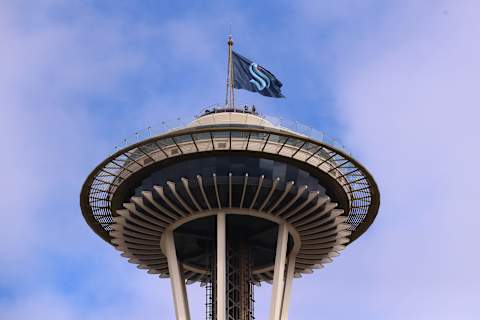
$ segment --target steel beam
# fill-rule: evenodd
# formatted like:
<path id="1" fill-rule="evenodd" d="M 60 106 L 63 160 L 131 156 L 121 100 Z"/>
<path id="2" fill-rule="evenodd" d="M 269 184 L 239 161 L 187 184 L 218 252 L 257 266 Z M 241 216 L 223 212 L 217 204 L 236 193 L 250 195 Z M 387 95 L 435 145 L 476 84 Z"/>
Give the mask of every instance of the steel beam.
<path id="1" fill-rule="evenodd" d="M 292 251 L 289 256 L 288 260 L 288 264 L 285 283 L 283 295 L 283 298 L 281 311 L 281 315 L 280 320 L 288 320 L 289 307 L 294 275 L 297 251 Z"/>

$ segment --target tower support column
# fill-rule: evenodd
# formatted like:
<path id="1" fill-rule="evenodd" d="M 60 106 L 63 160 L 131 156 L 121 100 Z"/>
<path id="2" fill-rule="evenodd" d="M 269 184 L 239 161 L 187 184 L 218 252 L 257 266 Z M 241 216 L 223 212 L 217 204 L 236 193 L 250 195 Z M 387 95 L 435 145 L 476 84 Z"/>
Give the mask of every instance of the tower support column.
<path id="1" fill-rule="evenodd" d="M 170 277 L 174 301 L 176 317 L 177 320 L 190 320 L 190 315 L 186 290 L 186 285 L 182 269 L 177 258 L 173 232 L 170 229 L 164 232 L 161 245 L 163 251 L 167 258 Z"/>
<path id="2" fill-rule="evenodd" d="M 282 305 L 284 299 L 285 279 L 285 270 L 286 258 L 288 239 L 288 230 L 286 224 L 282 222 L 279 226 L 277 241 L 275 263 L 274 272 L 274 276 L 272 290 L 272 296 L 269 320 L 280 320 Z"/>
<path id="3" fill-rule="evenodd" d="M 295 269 L 296 257 L 298 250 L 292 250 L 288 258 L 288 263 L 284 290 L 281 311 L 281 315 L 280 320 L 288 320 L 289 307 L 292 288 Z"/>
<path id="4" fill-rule="evenodd" d="M 216 280 L 217 288 L 217 294 L 216 301 L 217 305 L 216 309 L 217 315 L 217 320 L 226 320 L 226 264 L 226 217 L 224 213 L 219 213 L 217 216 L 217 260 L 216 258 L 217 266 L 217 282 Z"/>

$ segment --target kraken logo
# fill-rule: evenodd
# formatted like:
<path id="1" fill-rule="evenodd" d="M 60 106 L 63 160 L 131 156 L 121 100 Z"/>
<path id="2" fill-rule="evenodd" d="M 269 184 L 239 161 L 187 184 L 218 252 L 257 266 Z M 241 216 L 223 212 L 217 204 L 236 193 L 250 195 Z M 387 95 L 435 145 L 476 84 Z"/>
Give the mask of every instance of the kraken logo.
<path id="1" fill-rule="evenodd" d="M 249 71 L 252 76 L 255 79 L 251 79 L 249 82 L 253 84 L 257 89 L 259 91 L 270 87 L 270 80 L 267 75 L 266 75 L 261 71 L 256 63 L 251 63 L 249 67 Z"/>

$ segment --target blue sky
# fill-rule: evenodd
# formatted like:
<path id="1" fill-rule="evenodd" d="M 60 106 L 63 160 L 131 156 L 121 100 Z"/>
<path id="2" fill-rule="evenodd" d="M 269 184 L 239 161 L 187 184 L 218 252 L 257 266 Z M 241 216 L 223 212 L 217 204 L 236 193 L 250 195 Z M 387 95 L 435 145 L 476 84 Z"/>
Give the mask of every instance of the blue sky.
<path id="1" fill-rule="evenodd" d="M 138 270 L 89 230 L 79 210 L 79 192 L 86 175 L 125 137 L 142 128 L 178 118 L 190 119 L 204 106 L 223 101 L 226 72 L 226 36 L 231 23 L 237 51 L 273 71 L 284 84 L 285 99 L 271 99 L 245 92 L 238 92 L 238 103 L 255 104 L 261 112 L 305 123 L 339 138 L 376 177 L 383 197 L 379 216 L 367 234 L 346 249 L 331 265 L 294 282 L 291 319 L 477 319 L 480 259 L 476 245 L 480 221 L 478 207 L 480 173 L 474 164 L 480 155 L 478 133 L 480 62 L 478 1 L 413 1 L 350 0 L 332 1 L 189 1 L 139 1 L 21 0 L 0 2 L 0 133 L 2 175 L 0 213 L 3 223 L 0 239 L 0 319 L 28 319 L 41 316 L 51 319 L 174 319 L 170 283 Z M 203 319 L 203 290 L 194 285 L 188 289 L 194 319 Z M 257 319 L 266 319 L 270 286 L 257 290 Z"/>

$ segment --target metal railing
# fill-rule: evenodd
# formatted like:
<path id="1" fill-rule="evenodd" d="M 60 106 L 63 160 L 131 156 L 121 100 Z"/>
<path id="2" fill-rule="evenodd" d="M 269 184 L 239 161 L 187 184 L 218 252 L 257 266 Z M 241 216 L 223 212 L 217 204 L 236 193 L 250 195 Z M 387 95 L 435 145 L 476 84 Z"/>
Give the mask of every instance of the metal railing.
<path id="1" fill-rule="evenodd" d="M 193 117 L 183 118 L 178 117 L 170 121 L 163 121 L 158 124 L 144 128 L 127 137 L 119 144 L 115 146 L 115 152 L 118 150 L 151 137 L 157 136 L 165 133 L 183 128 L 199 117 L 213 113 L 234 112 L 254 114 L 268 121 L 278 128 L 284 130 L 291 131 L 316 140 L 341 150 L 351 156 L 351 153 L 338 140 L 328 135 L 323 131 L 314 128 L 296 121 L 289 120 L 274 116 L 266 115 L 258 113 L 255 106 L 242 106 L 231 109 L 225 109 L 225 105 L 215 104 L 202 109 L 201 114 Z"/>

